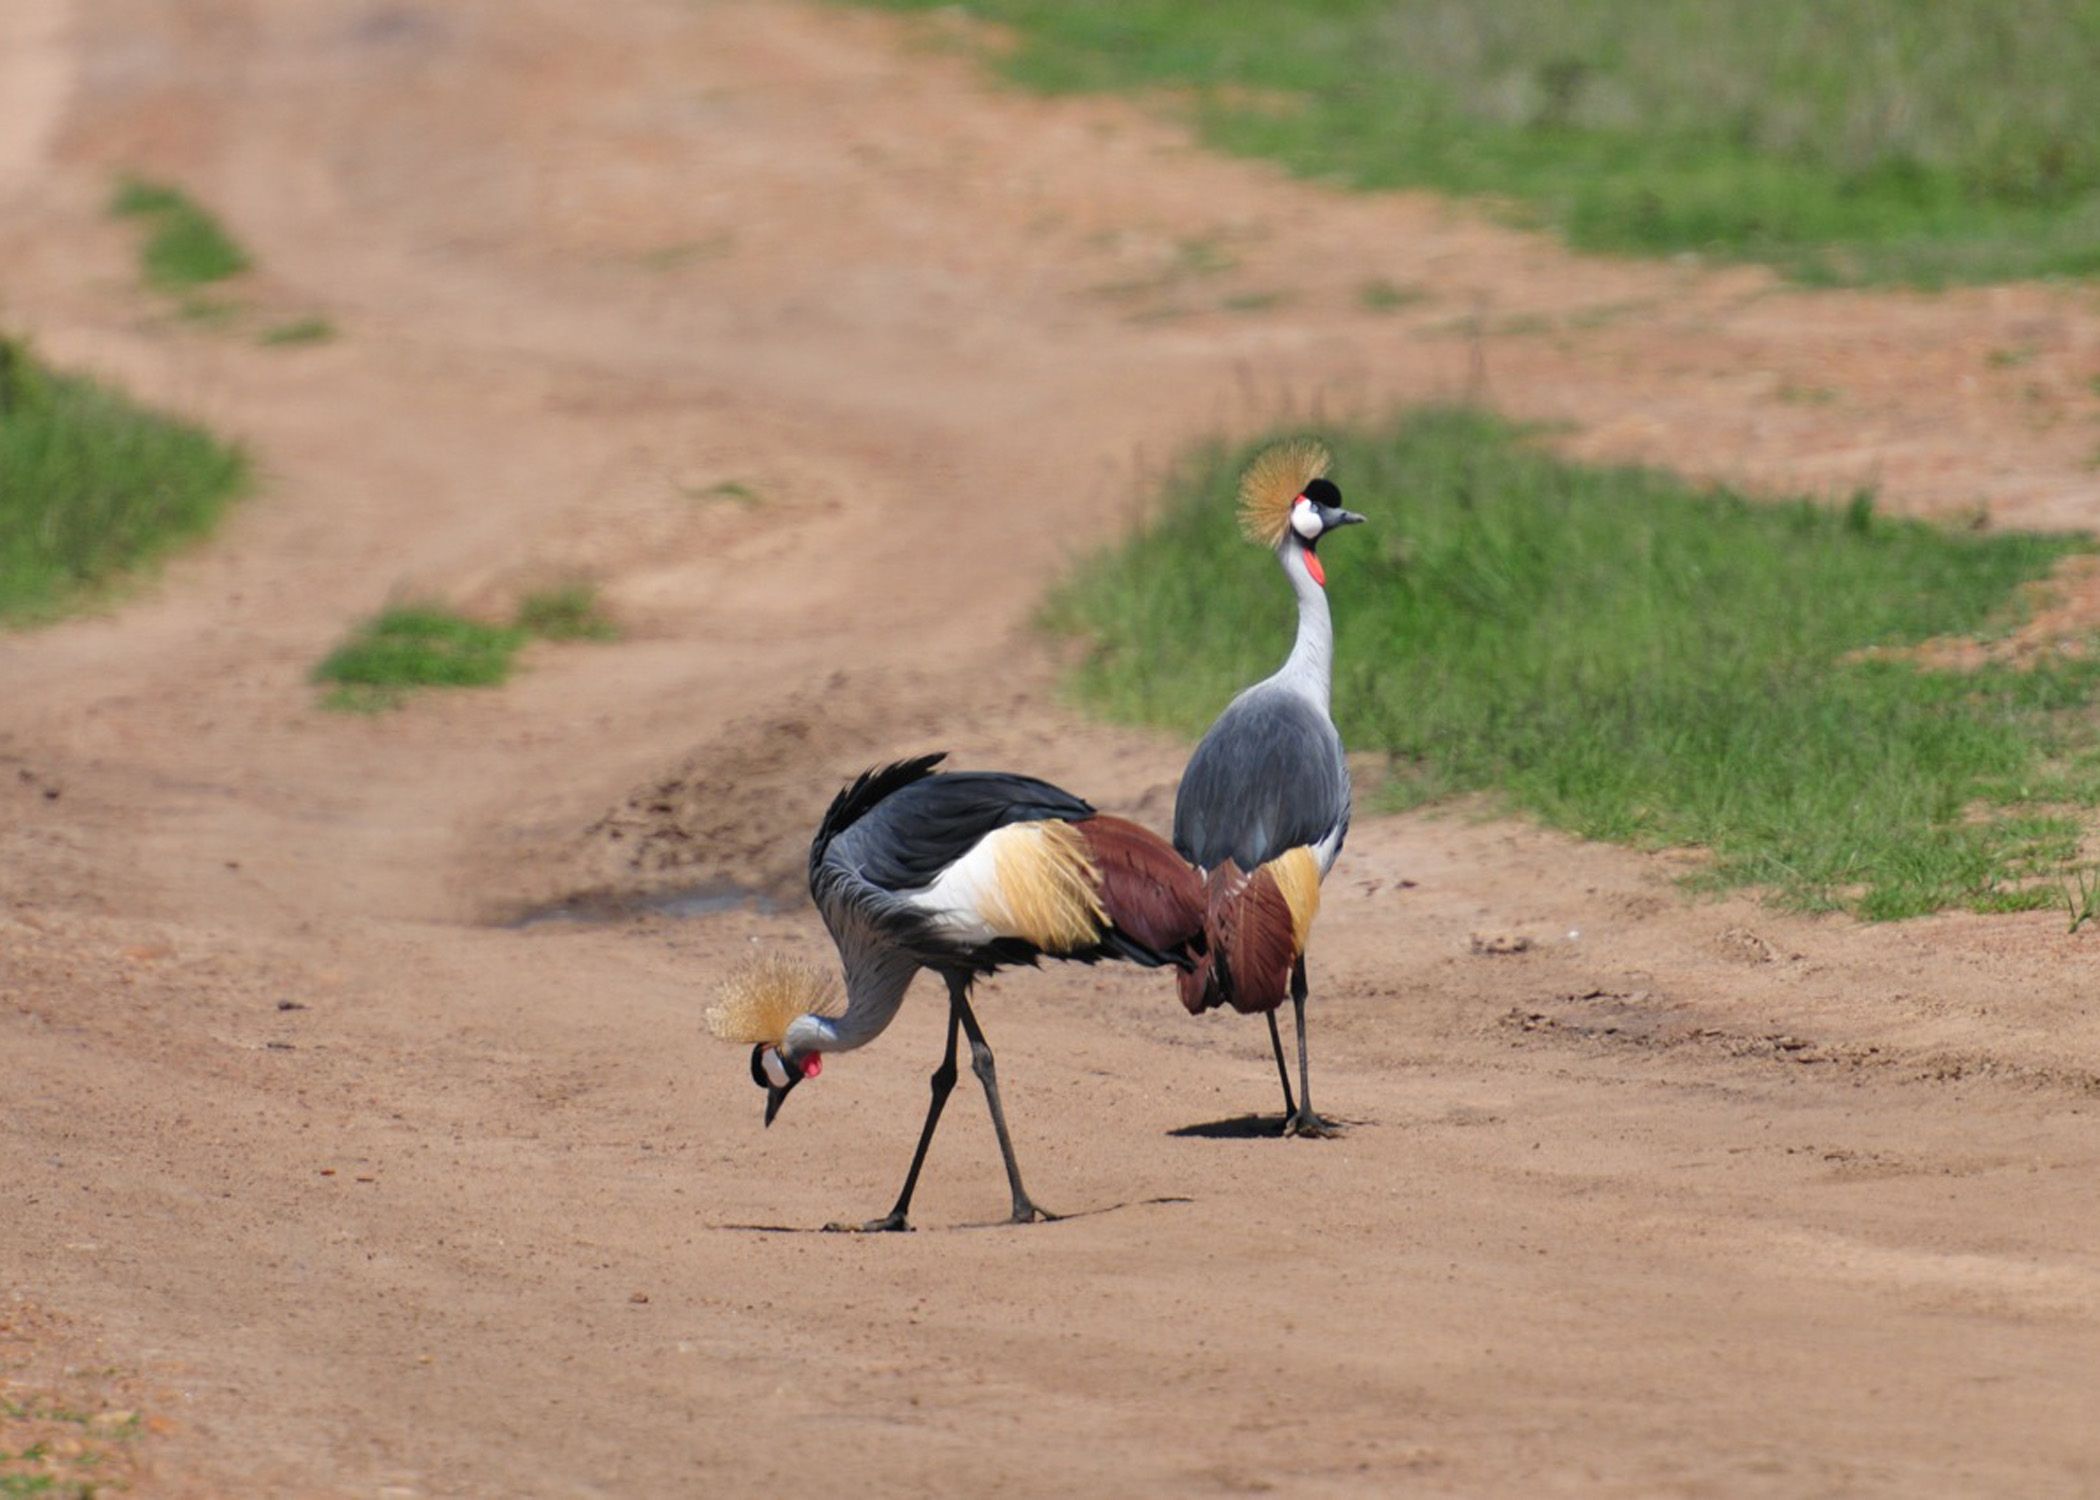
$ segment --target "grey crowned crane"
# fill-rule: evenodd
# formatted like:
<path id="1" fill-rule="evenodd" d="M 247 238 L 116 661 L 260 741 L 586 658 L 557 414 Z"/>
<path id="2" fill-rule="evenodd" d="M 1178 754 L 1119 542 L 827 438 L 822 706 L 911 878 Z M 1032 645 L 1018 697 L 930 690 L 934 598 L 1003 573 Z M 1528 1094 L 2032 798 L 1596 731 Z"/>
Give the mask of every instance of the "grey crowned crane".
<path id="1" fill-rule="evenodd" d="M 915 1154 L 893 1209 L 859 1230 L 905 1230 L 912 1195 L 956 1072 L 958 1029 L 967 1036 L 1004 1160 L 1015 1223 L 1054 1218 L 1034 1204 L 1022 1186 L 997 1086 L 993 1055 L 970 1005 L 973 980 L 1008 965 L 1033 964 L 1042 956 L 1090 963 L 1105 959 L 1188 967 L 1201 943 L 1204 895 L 1200 879 L 1160 836 L 1120 818 L 1099 814 L 1083 799 L 1039 779 L 1001 772 L 934 772 L 943 755 L 933 754 L 867 771 L 836 796 L 811 843 L 810 890 L 844 965 L 845 1002 L 838 1008 L 829 980 L 803 964 L 763 959 L 732 976 L 706 1018 L 718 1038 L 752 1044 L 751 1075 L 766 1092 L 765 1122 L 769 1127 L 790 1091 L 820 1072 L 824 1056 L 865 1046 L 889 1026 L 919 970 L 932 970 L 947 986 L 949 1009 L 945 1055 L 931 1079 L 931 1099 Z"/>
<path id="2" fill-rule="evenodd" d="M 1246 538 L 1272 548 L 1298 600 L 1298 625 L 1294 648 L 1279 671 L 1235 696 L 1197 746 L 1176 794 L 1173 845 L 1206 878 L 1206 948 L 1193 968 L 1180 974 L 1180 996 L 1192 1014 L 1220 1005 L 1266 1016 L 1284 1094 L 1286 1134 L 1326 1136 L 1336 1131 L 1311 1109 L 1306 1051 L 1306 949 L 1324 878 L 1342 847 L 1351 814 L 1350 779 L 1339 736 L 1329 713 L 1333 631 L 1317 544 L 1328 531 L 1365 519 L 1340 507 L 1341 491 L 1323 476 L 1332 461 L 1324 446 L 1296 439 L 1267 448 L 1251 462 L 1240 483 L 1240 522 Z M 1275 1014 L 1287 992 L 1296 1012 L 1300 1088 L 1294 1099 Z"/>

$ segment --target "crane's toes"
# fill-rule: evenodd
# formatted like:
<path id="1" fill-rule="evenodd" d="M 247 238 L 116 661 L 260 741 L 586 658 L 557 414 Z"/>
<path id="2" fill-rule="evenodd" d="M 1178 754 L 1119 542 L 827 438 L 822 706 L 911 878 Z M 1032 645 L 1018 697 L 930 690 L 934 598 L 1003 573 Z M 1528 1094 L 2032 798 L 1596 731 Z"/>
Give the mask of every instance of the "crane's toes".
<path id="1" fill-rule="evenodd" d="M 910 1227 L 902 1214 L 894 1212 L 882 1218 L 857 1224 L 840 1221 L 829 1222 L 824 1226 L 825 1232 L 850 1233 L 908 1232 Z"/>
<path id="2" fill-rule="evenodd" d="M 1017 1224 L 1040 1222 L 1055 1222 L 1065 1217 L 1042 1209 L 1031 1201 L 1016 1203 L 1010 1222 Z"/>
<path id="3" fill-rule="evenodd" d="M 1323 1139 L 1338 1138 L 1346 1132 L 1342 1126 L 1329 1122 L 1308 1110 L 1300 1110 L 1286 1120 L 1283 1130 L 1284 1136 Z"/>

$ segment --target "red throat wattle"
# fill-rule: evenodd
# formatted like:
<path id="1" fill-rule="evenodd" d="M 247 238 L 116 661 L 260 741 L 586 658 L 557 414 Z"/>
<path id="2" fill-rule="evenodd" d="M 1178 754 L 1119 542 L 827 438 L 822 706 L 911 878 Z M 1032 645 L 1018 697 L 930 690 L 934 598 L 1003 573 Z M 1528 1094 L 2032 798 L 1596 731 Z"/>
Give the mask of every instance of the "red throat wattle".
<path id="1" fill-rule="evenodd" d="M 1315 553 L 1308 549 L 1304 555 L 1305 565 L 1314 582 L 1324 588 L 1326 581 L 1323 567 Z"/>
<path id="2" fill-rule="evenodd" d="M 822 1069 L 821 1054 L 812 1053 L 801 1062 L 800 1066 L 801 1072 L 804 1079 L 814 1078 L 820 1074 Z"/>

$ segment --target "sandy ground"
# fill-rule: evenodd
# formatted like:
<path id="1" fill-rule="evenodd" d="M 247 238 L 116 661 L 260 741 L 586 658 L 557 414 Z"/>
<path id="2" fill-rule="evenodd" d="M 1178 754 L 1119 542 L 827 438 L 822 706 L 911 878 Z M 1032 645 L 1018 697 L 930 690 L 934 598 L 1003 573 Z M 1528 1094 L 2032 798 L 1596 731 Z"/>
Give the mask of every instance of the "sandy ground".
<path id="1" fill-rule="evenodd" d="M 1863 926 L 1682 895 L 1685 867 L 1469 814 L 1362 819 L 1330 884 L 1315 955 L 1315 1099 L 1354 1127 L 1333 1143 L 1271 1139 L 1276 1085 L 1257 1023 L 1183 1016 L 1160 975 L 1062 968 L 1000 977 L 981 1000 L 1032 1190 L 1068 1221 L 1010 1229 L 991 1131 L 965 1079 L 904 1237 L 793 1233 L 888 1206 L 910 1151 L 942 1018 L 922 995 L 874 1049 L 835 1061 L 765 1132 L 743 1059 L 700 1028 L 711 985 L 753 943 L 828 954 L 795 875 L 818 810 L 854 769 L 925 748 L 1044 775 L 1161 826 L 1184 746 L 1083 724 L 1062 707 L 1028 607 L 1068 557 L 1132 526 L 1158 470 L 1187 440 L 1469 395 L 1564 426 L 1569 451 L 1832 495 L 1873 483 L 1891 507 L 1991 524 L 2100 524 L 2100 306 L 2091 292 L 2016 288 L 1935 297 L 1799 295 L 1755 272 L 1584 261 L 1424 198 L 1352 199 L 1199 153 L 1172 125 L 1113 102 L 1038 102 L 989 87 L 953 44 L 966 36 L 793 3 L 12 0 L 0 8 L 0 326 L 247 443 L 262 483 L 216 541 L 106 612 L 0 645 L 0 1388 L 141 1412 L 125 1492 L 167 1496 L 1169 1495 L 2088 1495 L 2100 1491 L 2100 941 L 2053 914 Z M 304 674 L 355 618 L 404 593 L 502 609 L 525 588 L 592 578 L 627 632 L 619 645 L 537 646 L 515 684 L 367 719 L 319 712 Z M 175 178 L 217 209 L 259 262 L 230 325 L 196 327 L 136 286 L 130 232 L 102 212 L 119 172 Z M 260 328 L 319 315 L 340 331 L 320 346 L 263 347 Z M 759 894 L 692 917 L 639 904 L 688 890 Z M 1407 496 L 1347 493 L 1379 525 L 1405 527 Z M 588 892 L 602 920 L 510 920 Z M 1337 609 L 1350 608 L 1347 536 L 1329 561 Z M 1366 310 L 1369 283 L 1406 289 L 1394 311 Z"/>

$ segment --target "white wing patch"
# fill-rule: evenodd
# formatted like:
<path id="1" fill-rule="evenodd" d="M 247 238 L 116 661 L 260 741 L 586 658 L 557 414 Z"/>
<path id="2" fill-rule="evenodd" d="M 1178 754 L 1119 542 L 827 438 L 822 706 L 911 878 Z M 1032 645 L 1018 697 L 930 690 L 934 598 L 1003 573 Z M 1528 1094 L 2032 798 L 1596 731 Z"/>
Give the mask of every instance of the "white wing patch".
<path id="1" fill-rule="evenodd" d="M 926 888 L 904 899 L 929 916 L 937 929 L 967 944 L 983 944 L 998 938 L 1020 938 L 1049 953 L 1071 952 L 1097 940 L 1106 920 L 1098 891 L 1098 879 L 1078 832 L 1067 822 L 1048 819 L 1008 825 L 991 832 Z"/>
<path id="2" fill-rule="evenodd" d="M 1014 824 L 994 830 L 948 867 L 926 888 L 903 897 L 908 904 L 926 914 L 938 930 L 966 944 L 981 944 L 1012 934 L 993 924 L 1005 915 L 998 884 L 998 849 L 1002 842 L 1025 834 L 1028 824 Z"/>

